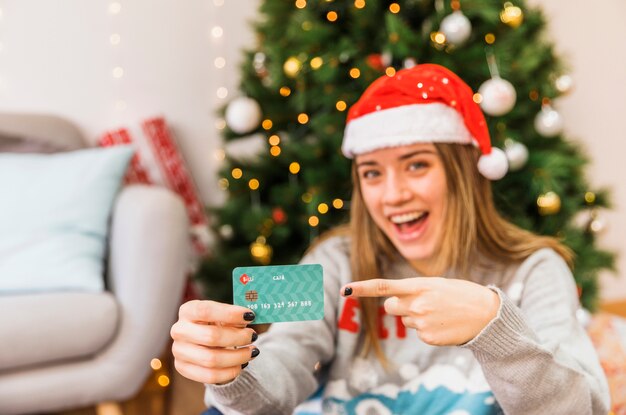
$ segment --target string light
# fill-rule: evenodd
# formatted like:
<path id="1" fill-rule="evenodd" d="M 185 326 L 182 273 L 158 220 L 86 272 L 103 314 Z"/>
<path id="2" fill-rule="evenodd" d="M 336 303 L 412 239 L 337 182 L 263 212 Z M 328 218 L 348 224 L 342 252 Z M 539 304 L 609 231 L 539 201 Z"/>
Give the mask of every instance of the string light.
<path id="1" fill-rule="evenodd" d="M 116 15 L 114 14 L 119 14 L 121 10 L 121 4 L 118 2 L 111 2 L 108 9 L 110 14 Z"/>
<path id="2" fill-rule="evenodd" d="M 279 156 L 281 152 L 281 148 L 278 146 L 272 146 L 270 149 L 270 154 L 275 157 Z"/>
<path id="3" fill-rule="evenodd" d="M 169 377 L 165 375 L 160 375 L 157 380 L 159 385 L 162 387 L 166 387 L 169 385 L 170 381 Z"/>
<path id="4" fill-rule="evenodd" d="M 334 199 L 332 203 L 334 208 L 337 209 L 341 209 L 344 205 L 343 200 L 342 200 L 338 198 Z"/>
<path id="5" fill-rule="evenodd" d="M 357 68 L 352 68 L 349 73 L 352 78 L 356 79 L 360 77 L 360 70 Z"/>
<path id="6" fill-rule="evenodd" d="M 320 214 L 326 214 L 329 210 L 329 206 L 325 203 L 320 203 L 317 209 Z"/>
<path id="7" fill-rule="evenodd" d="M 225 67 L 226 63 L 226 61 L 224 57 L 218 57 L 214 59 L 214 64 L 216 68 L 221 69 Z"/>
<path id="8" fill-rule="evenodd" d="M 216 92 L 217 97 L 221 99 L 223 99 L 227 97 L 228 93 L 228 89 L 225 87 L 219 87 Z"/>
<path id="9" fill-rule="evenodd" d="M 224 32 L 222 27 L 220 26 L 216 26 L 211 29 L 211 35 L 215 38 L 220 38 L 222 37 Z"/>
<path id="10" fill-rule="evenodd" d="M 432 32 L 430 36 L 431 40 L 435 43 L 439 45 L 441 45 L 445 44 L 446 40 L 446 39 L 445 35 L 441 32 Z"/>
<path id="11" fill-rule="evenodd" d="M 585 193 L 584 198 L 586 203 L 590 205 L 594 203 L 595 203 L 596 197 L 596 195 L 592 192 L 589 191 Z"/>
<path id="12" fill-rule="evenodd" d="M 399 13 L 400 9 L 400 5 L 397 3 L 393 3 L 389 6 L 389 10 L 393 13 L 395 14 Z"/>
<path id="13" fill-rule="evenodd" d="M 309 217 L 308 222 L 311 227 L 315 227 L 319 225 L 319 219 L 317 216 L 313 215 Z"/>
<path id="14" fill-rule="evenodd" d="M 239 179 L 242 177 L 243 173 L 241 169 L 239 168 L 234 168 L 231 172 L 232 177 L 235 179 Z"/>
<path id="15" fill-rule="evenodd" d="M 294 175 L 298 173 L 300 170 L 300 164 L 297 162 L 292 162 L 291 164 L 290 162 L 289 169 L 290 173 L 294 174 Z"/>
<path id="16" fill-rule="evenodd" d="M 308 115 L 304 113 L 300 113 L 297 118 L 299 123 L 302 124 L 306 124 L 309 120 L 309 119 Z"/>
<path id="17" fill-rule="evenodd" d="M 112 72 L 113 77 L 118 79 L 122 77 L 124 73 L 124 72 L 123 68 L 119 67 L 115 67 Z"/>
<path id="18" fill-rule="evenodd" d="M 395 76 L 396 72 L 395 68 L 391 67 L 387 67 L 385 71 L 385 72 L 387 76 L 391 77 Z"/>
<path id="19" fill-rule="evenodd" d="M 485 42 L 488 44 L 493 44 L 495 41 L 495 35 L 493 33 L 489 33 L 485 35 Z"/>
<path id="20" fill-rule="evenodd" d="M 323 63 L 323 59 L 320 57 L 314 57 L 310 62 L 310 66 L 315 70 L 320 68 L 321 67 Z"/>
<path id="21" fill-rule="evenodd" d="M 249 180 L 248 185 L 251 190 L 256 190 L 258 189 L 260 184 L 258 180 L 254 178 Z"/>
<path id="22" fill-rule="evenodd" d="M 218 161 L 223 161 L 225 158 L 225 151 L 222 149 L 216 149 L 214 152 L 214 158 Z"/>
<path id="23" fill-rule="evenodd" d="M 296 0 L 295 5 L 298 9 L 302 9 L 305 8 L 307 3 L 306 0 Z"/>
<path id="24" fill-rule="evenodd" d="M 221 118 L 220 118 L 215 121 L 215 128 L 219 130 L 223 130 L 226 126 L 226 122 L 225 119 Z"/>
<path id="25" fill-rule="evenodd" d="M 339 111 L 344 111 L 347 107 L 347 105 L 345 101 L 341 100 L 336 102 L 336 109 Z"/>
<path id="26" fill-rule="evenodd" d="M 280 137 L 278 135 L 274 134 L 275 135 L 270 136 L 268 140 L 268 142 L 271 146 L 275 146 L 279 145 L 280 141 Z"/>
<path id="27" fill-rule="evenodd" d="M 475 103 L 480 104 L 482 101 L 482 95 L 478 93 L 474 93 L 472 98 Z"/>
<path id="28" fill-rule="evenodd" d="M 270 130 L 272 128 L 273 124 L 272 120 L 266 119 L 262 121 L 262 128 L 266 130 Z"/>
<path id="29" fill-rule="evenodd" d="M 363 0 L 355 0 L 354 4 L 355 8 L 360 9 L 364 8 L 365 6 L 365 1 Z"/>
<path id="30" fill-rule="evenodd" d="M 334 11 L 331 11 L 326 14 L 327 19 L 331 22 L 335 22 L 338 18 L 338 14 Z"/>
<path id="31" fill-rule="evenodd" d="M 281 96 L 285 97 L 289 96 L 291 93 L 291 89 L 288 87 L 284 86 L 282 87 L 281 87 L 279 91 Z"/>
<path id="32" fill-rule="evenodd" d="M 150 363 L 150 365 L 153 370 L 157 370 L 161 369 L 162 365 L 162 362 L 157 358 L 153 358 Z"/>
<path id="33" fill-rule="evenodd" d="M 228 179 L 224 178 L 221 178 L 218 182 L 218 187 L 222 190 L 227 190 L 229 187 L 229 183 Z"/>
<path id="34" fill-rule="evenodd" d="M 283 65 L 283 69 L 286 75 L 292 78 L 295 78 L 301 69 L 302 65 L 302 64 L 298 58 L 292 56 L 292 57 L 288 58 Z"/>

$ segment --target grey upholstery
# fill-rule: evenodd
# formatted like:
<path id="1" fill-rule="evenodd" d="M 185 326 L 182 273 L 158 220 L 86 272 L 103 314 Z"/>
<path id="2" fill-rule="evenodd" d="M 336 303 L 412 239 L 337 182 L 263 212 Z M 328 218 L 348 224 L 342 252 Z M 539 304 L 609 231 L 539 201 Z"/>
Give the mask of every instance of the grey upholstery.
<path id="1" fill-rule="evenodd" d="M 108 291 L 102 294 L 56 293 L 0 297 L 0 414 L 20 414 L 48 412 L 91 405 L 105 401 L 118 401 L 130 398 L 138 391 L 150 372 L 150 360 L 162 353 L 169 339 L 169 329 L 175 318 L 180 303 L 189 262 L 188 220 L 182 199 L 164 188 L 144 186 L 130 186 L 123 189 L 116 199 L 110 227 L 107 283 Z M 18 137 L 49 143 L 67 149 L 75 149 L 85 145 L 77 142 L 78 129 L 70 123 L 56 117 L 0 114 L 0 140 Z"/>

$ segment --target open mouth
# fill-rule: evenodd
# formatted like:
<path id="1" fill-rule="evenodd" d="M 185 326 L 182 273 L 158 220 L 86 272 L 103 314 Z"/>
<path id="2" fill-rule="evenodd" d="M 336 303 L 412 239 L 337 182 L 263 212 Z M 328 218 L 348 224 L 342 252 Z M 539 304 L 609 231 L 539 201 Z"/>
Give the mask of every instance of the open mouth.
<path id="1" fill-rule="evenodd" d="M 429 216 L 429 212 L 425 211 L 416 211 L 390 216 L 389 218 L 399 236 L 416 236 L 417 233 L 422 230 L 424 224 Z"/>

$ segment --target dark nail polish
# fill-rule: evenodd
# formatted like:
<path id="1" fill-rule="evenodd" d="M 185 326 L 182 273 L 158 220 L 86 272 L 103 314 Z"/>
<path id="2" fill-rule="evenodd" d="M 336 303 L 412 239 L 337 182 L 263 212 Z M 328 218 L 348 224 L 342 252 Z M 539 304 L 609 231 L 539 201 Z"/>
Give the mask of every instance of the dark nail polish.
<path id="1" fill-rule="evenodd" d="M 350 287 L 346 287 L 344 290 L 344 296 L 350 296 L 353 292 L 352 288 Z"/>
<path id="2" fill-rule="evenodd" d="M 251 357 L 253 358 L 257 357 L 260 353 L 260 350 L 258 348 L 254 348 L 251 353 Z"/>
<path id="3" fill-rule="evenodd" d="M 247 367 L 249 363 L 247 362 L 241 365 L 242 370 L 243 369 Z"/>
<path id="4" fill-rule="evenodd" d="M 259 335 L 255 332 L 252 333 L 252 338 L 251 342 L 253 342 L 257 340 L 258 336 Z"/>
<path id="5" fill-rule="evenodd" d="M 255 314 L 252 312 L 246 312 L 243 317 L 245 321 L 253 321 L 255 318 Z"/>

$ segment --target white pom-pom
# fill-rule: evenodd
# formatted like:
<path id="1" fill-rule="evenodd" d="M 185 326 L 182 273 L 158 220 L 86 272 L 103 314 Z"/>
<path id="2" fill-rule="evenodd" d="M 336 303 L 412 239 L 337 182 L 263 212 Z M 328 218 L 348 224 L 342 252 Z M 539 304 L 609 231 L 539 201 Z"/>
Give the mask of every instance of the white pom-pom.
<path id="1" fill-rule="evenodd" d="M 491 153 L 480 157 L 478 163 L 478 170 L 483 176 L 490 180 L 498 180 L 506 175 L 508 168 L 508 163 L 506 155 L 501 149 L 493 147 L 492 146 Z"/>

